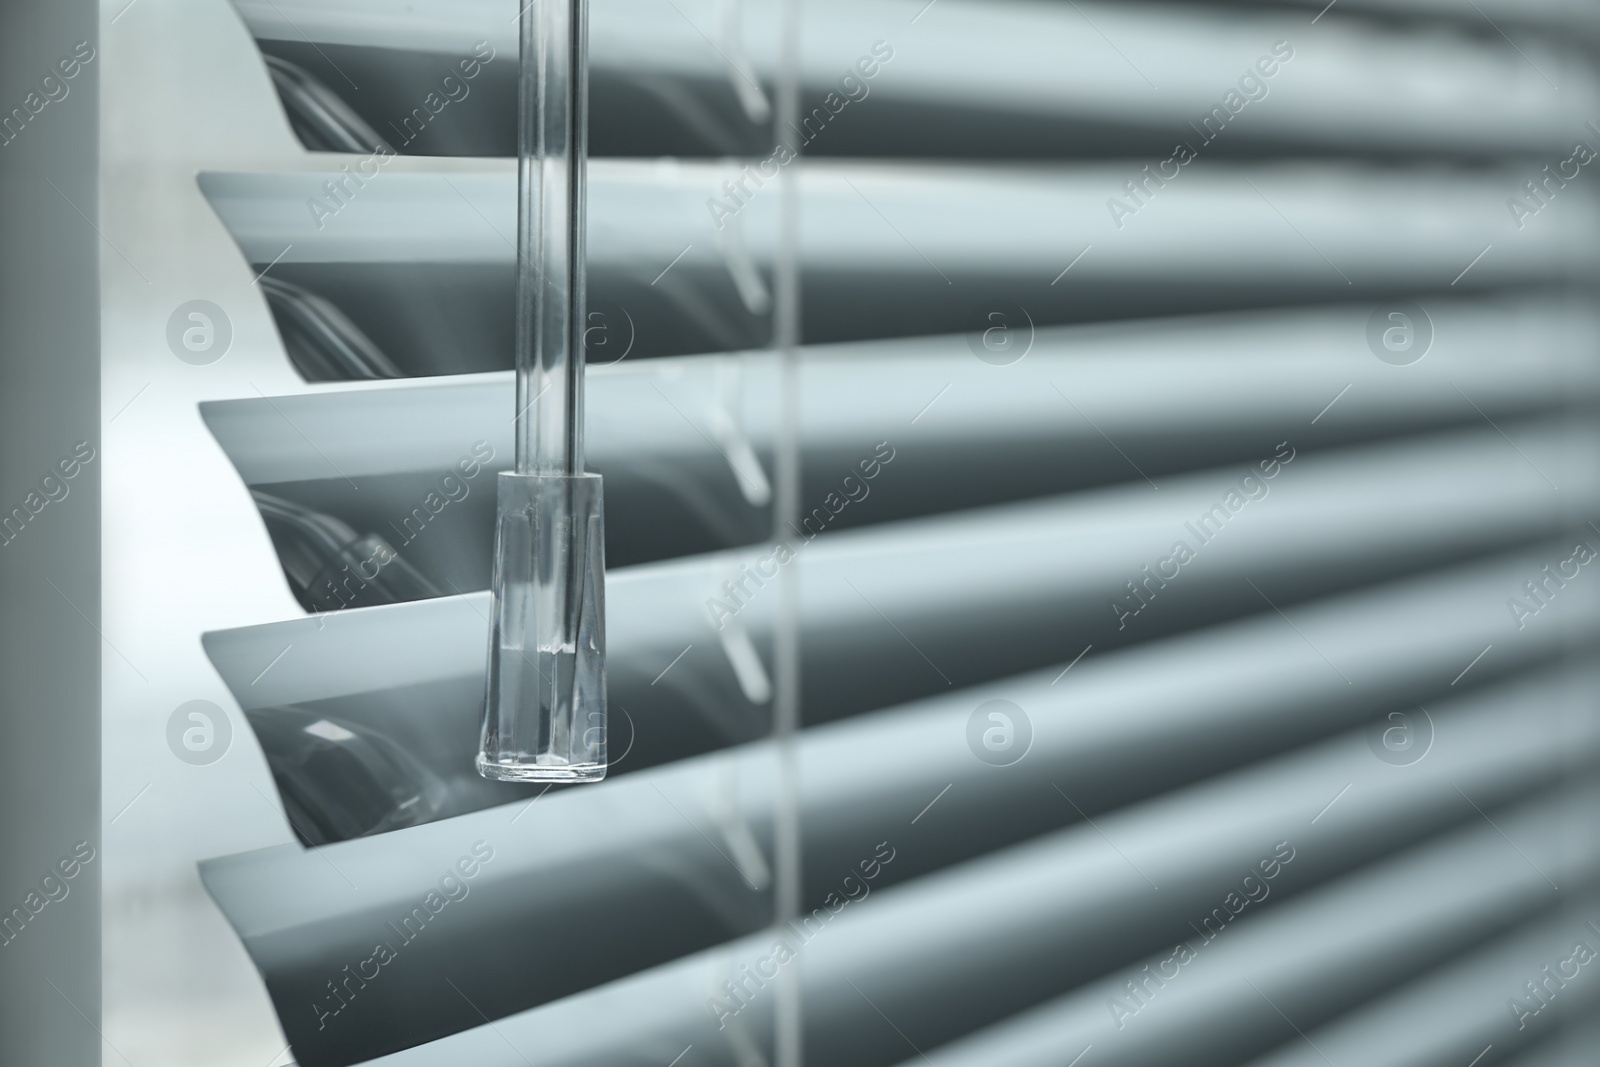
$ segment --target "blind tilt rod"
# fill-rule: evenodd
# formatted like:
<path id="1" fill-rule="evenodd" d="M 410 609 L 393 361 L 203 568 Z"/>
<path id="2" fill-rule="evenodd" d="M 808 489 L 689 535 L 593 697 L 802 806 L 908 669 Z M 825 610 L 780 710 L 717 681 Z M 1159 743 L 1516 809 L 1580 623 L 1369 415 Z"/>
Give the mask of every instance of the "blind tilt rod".
<path id="1" fill-rule="evenodd" d="M 520 38 L 515 470 L 499 474 L 492 612 L 479 773 L 488 778 L 517 781 L 598 781 L 606 772 L 606 705 L 604 659 L 604 535 L 601 478 L 583 470 L 587 35 L 587 0 L 530 0 L 520 13 Z"/>

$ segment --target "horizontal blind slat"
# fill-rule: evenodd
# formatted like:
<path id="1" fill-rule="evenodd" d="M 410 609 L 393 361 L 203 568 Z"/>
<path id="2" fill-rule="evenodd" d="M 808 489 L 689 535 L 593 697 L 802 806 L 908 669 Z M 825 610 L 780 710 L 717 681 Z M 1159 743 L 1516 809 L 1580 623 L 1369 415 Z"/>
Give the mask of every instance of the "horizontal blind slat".
<path id="1" fill-rule="evenodd" d="M 976 145 L 1025 155 L 1106 154 L 1183 139 L 1262 58 L 1272 73 L 1236 125 L 1228 124 L 1215 152 L 1239 148 L 1497 152 L 1569 136 L 1559 114 L 1593 113 L 1600 89 L 1568 39 L 1572 22 L 1524 17 L 1522 41 L 1510 44 L 1484 24 L 1467 8 L 1454 33 L 1402 19 L 1373 24 L 1341 5 L 1314 25 L 1300 12 L 1237 8 L 1225 15 L 1200 5 L 1061 4 L 946 1 L 923 18 L 918 0 L 811 0 L 798 42 L 805 118 L 863 57 L 891 55 L 838 114 L 805 129 L 808 153 L 970 154 Z M 455 155 L 514 155 L 512 77 L 516 47 L 509 4 L 427 5 L 321 4 L 241 0 L 237 5 L 266 51 L 304 64 L 339 89 L 350 79 L 367 90 L 347 94 L 375 127 L 411 151 Z M 758 148 L 770 118 L 740 104 L 729 55 L 738 54 L 770 100 L 778 65 L 778 13 L 773 5 L 746 5 L 732 31 L 712 0 L 684 0 L 671 6 L 640 0 L 600 0 L 592 6 L 590 57 L 597 153 L 675 155 L 724 153 L 729 146 Z M 406 131 L 399 124 L 458 59 L 491 51 L 496 56 L 431 131 Z M 682 126 L 674 141 L 660 143 L 660 132 L 630 120 L 625 100 L 656 106 Z M 658 78 L 698 102 L 698 124 L 681 108 L 665 107 L 647 87 Z M 995 119 L 1013 119 L 1014 128 L 998 135 Z"/>

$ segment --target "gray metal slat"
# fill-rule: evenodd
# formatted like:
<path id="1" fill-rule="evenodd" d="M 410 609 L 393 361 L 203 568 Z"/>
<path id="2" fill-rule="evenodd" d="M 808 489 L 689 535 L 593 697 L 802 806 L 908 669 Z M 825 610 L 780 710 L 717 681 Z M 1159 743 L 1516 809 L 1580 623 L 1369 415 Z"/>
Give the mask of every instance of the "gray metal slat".
<path id="1" fill-rule="evenodd" d="M 1074 154 L 1163 148 L 1199 123 L 1263 56 L 1271 76 L 1248 88 L 1256 98 L 1219 140 L 1224 151 L 1275 146 L 1282 150 L 1501 152 L 1558 146 L 1595 106 L 1595 81 L 1566 38 L 1575 20 L 1536 15 L 1513 20 L 1520 38 L 1510 43 L 1457 8 L 1454 21 L 1351 18 L 1348 3 L 1318 19 L 1261 5 L 1222 12 L 1189 4 L 1060 4 L 946 1 L 926 14 L 918 0 L 817 0 L 802 23 L 799 53 L 807 116 L 863 56 L 892 56 L 870 80 L 858 80 L 837 120 L 813 121 L 807 152 L 852 155 Z M 503 1 L 462 4 L 240 0 L 236 5 L 266 50 L 304 64 L 338 90 L 352 80 L 365 90 L 346 94 L 381 133 L 417 152 L 465 155 L 513 154 L 510 132 L 514 5 Z M 590 15 L 597 155 L 755 154 L 765 142 L 778 59 L 778 5 L 745 4 L 732 24 L 711 0 L 599 0 Z M 464 56 L 496 56 L 436 118 L 404 130 L 399 124 Z M 645 109 L 677 128 L 672 138 L 628 113 Z M 1438 5 L 1413 4 L 1408 13 L 1439 15 Z M 760 84 L 769 114 L 752 97 Z M 735 74 L 732 56 L 749 65 Z"/>
<path id="2" fill-rule="evenodd" d="M 1293 434 L 1297 448 L 1313 449 L 1590 403 L 1600 389 L 1600 370 L 1592 356 L 1596 317 L 1585 301 L 1504 296 L 1494 300 L 1430 302 L 1431 348 L 1418 364 L 1395 368 L 1371 356 L 1366 335 L 1372 308 L 1365 305 L 1033 331 L 1014 323 L 1027 355 L 1011 366 L 991 366 L 974 357 L 969 337 L 947 336 L 807 347 L 802 351 L 799 400 L 804 500 L 820 504 L 854 470 L 853 494 L 866 496 L 829 522 L 833 530 L 1190 470 L 1248 459 L 1264 444 Z M 205 421 L 247 483 L 386 536 L 443 588 L 478 589 L 487 583 L 493 514 L 490 478 L 453 476 L 456 499 L 420 531 L 402 525 L 464 456 L 492 454 L 483 471 L 505 469 L 511 457 L 512 378 L 508 372 L 484 378 L 404 383 L 375 389 L 319 388 L 297 395 L 203 403 Z M 778 372 L 771 353 L 740 353 L 725 360 L 686 356 L 590 369 L 587 462 L 607 479 L 608 560 L 614 568 L 763 540 L 770 532 L 770 507 L 743 484 L 726 455 L 728 425 L 748 444 L 770 486 Z M 863 482 L 858 466 L 884 441 L 896 455 L 883 477 Z"/>
<path id="3" fill-rule="evenodd" d="M 1503 286 L 1558 289 L 1597 272 L 1600 250 L 1579 235 L 1600 226 L 1600 212 L 1587 186 L 1574 184 L 1522 226 L 1506 206 L 1538 165 L 1508 163 L 1483 170 L 1276 163 L 1246 167 L 1222 163 L 1187 174 L 1160 190 L 1132 217 L 1114 217 L 1108 206 L 1137 168 L 1124 163 L 1022 168 L 813 161 L 796 178 L 807 237 L 800 250 L 809 343 L 973 331 L 1003 292 L 1039 325 L 1294 304 L 1390 299 L 1397 295 L 1472 292 Z M 491 371 L 510 366 L 514 170 L 485 160 L 450 175 L 395 169 L 367 183 L 329 220 L 308 213 L 307 200 L 324 196 L 325 173 L 202 173 L 201 186 L 257 272 L 277 259 L 273 272 L 334 302 L 403 370 L 414 375 Z M 591 306 L 631 317 L 639 342 L 633 357 L 747 349 L 765 343 L 766 319 L 745 307 L 707 204 L 733 172 L 726 163 L 594 161 L 590 167 L 588 257 Z M 737 217 L 739 241 L 758 271 L 770 271 L 778 234 L 779 196 L 756 194 Z"/>

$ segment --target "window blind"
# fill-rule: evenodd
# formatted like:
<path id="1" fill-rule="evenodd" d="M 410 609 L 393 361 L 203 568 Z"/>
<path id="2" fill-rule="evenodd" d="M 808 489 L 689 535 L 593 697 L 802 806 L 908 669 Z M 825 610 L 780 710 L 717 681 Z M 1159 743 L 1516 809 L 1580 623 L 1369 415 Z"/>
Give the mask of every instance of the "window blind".
<path id="1" fill-rule="evenodd" d="M 206 860 L 201 877 L 260 972 L 298 1064 L 788 1063 L 775 1012 L 783 980 L 799 989 L 805 1063 L 1294 1064 L 1584 1063 L 1583 1032 L 1558 1025 L 1592 1007 L 1600 979 L 1525 989 L 1597 921 L 1595 637 L 1600 601 L 1585 579 L 1597 531 L 1594 195 L 1568 173 L 1600 93 L 1587 51 L 1600 24 L 1588 5 L 1299 4 L 807 3 L 791 42 L 778 5 L 594 0 L 592 31 L 588 453 L 607 484 L 611 780 L 546 793 L 473 774 L 487 622 L 492 476 L 510 462 L 514 166 L 515 11 L 508 4 L 238 2 L 288 124 L 311 155 L 251 172 L 201 169 L 199 187 L 255 273 L 303 391 L 205 400 L 200 414 L 255 501 L 304 615 L 207 633 L 204 649 L 253 729 L 296 843 Z M 789 797 L 771 738 L 782 574 L 793 583 L 801 724 Z M 800 810 L 800 920 L 775 928 L 781 807 Z M 797 412 L 797 527 L 775 533 L 784 405 Z M 983 707 L 1018 709 L 1024 756 L 985 761 Z M 774 315 L 788 260 L 799 278 L 801 348 L 787 365 Z M 805 139 L 792 198 L 760 166 L 783 140 Z M 1382 340 L 1402 306 L 1425 354 L 1410 363 Z M 781 115 L 784 47 L 798 51 L 799 109 Z"/>

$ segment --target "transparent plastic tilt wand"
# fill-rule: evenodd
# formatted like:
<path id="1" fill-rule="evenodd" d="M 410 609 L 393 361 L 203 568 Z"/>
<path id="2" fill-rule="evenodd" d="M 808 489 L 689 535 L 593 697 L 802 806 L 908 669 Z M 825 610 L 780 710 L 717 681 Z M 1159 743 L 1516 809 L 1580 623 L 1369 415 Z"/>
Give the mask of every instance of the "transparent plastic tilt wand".
<path id="1" fill-rule="evenodd" d="M 515 470 L 500 473 L 485 709 L 477 769 L 486 778 L 516 781 L 598 781 L 607 772 L 606 729 L 603 522 L 601 477 L 583 472 L 583 355 L 587 58 L 587 0 L 531 0 L 520 14 L 520 41 Z"/>

